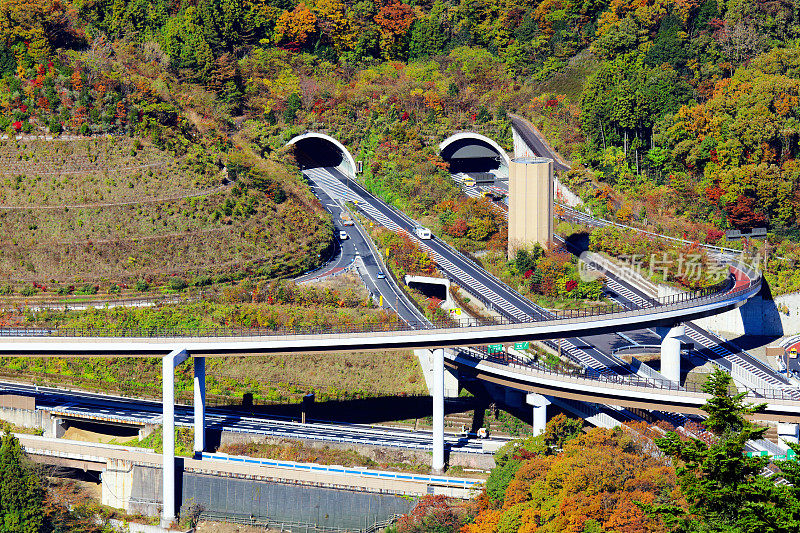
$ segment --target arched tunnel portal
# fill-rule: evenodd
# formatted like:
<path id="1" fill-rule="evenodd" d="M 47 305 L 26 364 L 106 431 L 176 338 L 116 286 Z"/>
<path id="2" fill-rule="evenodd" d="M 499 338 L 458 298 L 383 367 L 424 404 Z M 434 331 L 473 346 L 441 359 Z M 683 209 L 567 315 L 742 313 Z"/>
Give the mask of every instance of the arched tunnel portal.
<path id="1" fill-rule="evenodd" d="M 463 173 L 473 176 L 478 176 L 491 174 L 501 180 L 507 180 L 509 175 L 510 158 L 506 152 L 498 143 L 483 135 L 472 132 L 459 132 L 445 139 L 439 146 L 441 156 L 449 165 L 451 174 Z"/>
<path id="2" fill-rule="evenodd" d="M 315 132 L 306 132 L 291 139 L 287 144 L 295 146 L 297 160 L 301 169 L 325 167 L 335 168 L 350 178 L 354 177 L 357 168 L 354 158 L 348 149 L 336 139 L 326 134 Z"/>

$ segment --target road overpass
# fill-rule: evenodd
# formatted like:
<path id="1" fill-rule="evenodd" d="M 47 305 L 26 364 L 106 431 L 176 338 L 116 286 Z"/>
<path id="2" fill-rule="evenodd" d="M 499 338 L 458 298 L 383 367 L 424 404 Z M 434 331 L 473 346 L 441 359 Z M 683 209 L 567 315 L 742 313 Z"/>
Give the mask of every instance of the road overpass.
<path id="1" fill-rule="evenodd" d="M 105 357 L 162 357 L 164 445 L 163 470 L 163 519 L 168 521 L 174 518 L 175 459 L 174 454 L 174 367 L 190 357 L 195 359 L 195 400 L 194 405 L 195 451 L 201 455 L 205 449 L 205 357 L 241 355 L 351 351 L 371 351 L 379 349 L 433 348 L 435 365 L 433 393 L 435 406 L 443 400 L 444 347 L 466 347 L 484 344 L 593 335 L 657 326 L 671 328 L 686 321 L 723 312 L 740 306 L 761 289 L 761 276 L 739 277 L 713 290 L 661 299 L 650 299 L 639 308 L 626 310 L 623 306 L 557 314 L 538 307 L 468 260 L 437 238 L 426 243 L 441 268 L 455 279 L 463 280 L 507 319 L 498 324 L 487 325 L 479 321 L 450 322 L 432 325 L 412 322 L 391 324 L 365 331 L 338 329 L 290 330 L 236 330 L 223 328 L 200 331 L 166 330 L 98 330 L 86 331 L 57 328 L 15 328 L 0 330 L 0 353 L 8 356 Z M 411 232 L 416 222 L 375 199 L 358 184 L 346 184 L 345 199 L 358 199 L 358 207 L 367 215 L 392 230 Z M 627 382 L 627 402 L 633 398 L 648 406 L 661 405 L 668 411 L 676 395 L 690 409 L 700 400 L 693 391 L 677 390 L 672 394 L 653 394 L 651 385 Z M 611 386 L 607 383 L 590 382 L 574 377 L 560 377 L 561 389 L 551 382 L 539 388 L 596 400 L 599 388 Z M 340 157 L 335 167 L 326 168 L 319 180 L 331 176 L 341 186 L 341 178 L 351 173 L 353 162 L 351 157 Z M 509 368 L 499 369 L 479 362 L 471 366 L 476 373 L 490 379 L 510 381 Z M 794 420 L 796 399 L 774 401 L 773 414 Z M 434 448 L 434 468 L 443 467 L 443 436 L 437 432 Z M 523 390 L 537 379 L 545 383 L 543 375 L 516 381 L 516 388 Z M 599 366 L 605 368 L 619 363 L 600 354 L 595 356 Z M 329 142 L 318 135 L 308 135 L 301 140 L 311 143 Z M 469 369 L 469 361 L 463 358 L 450 362 Z M 434 427 L 441 427 L 441 413 L 434 411 Z M 524 374 L 523 370 L 510 367 L 515 373 Z"/>
<path id="2" fill-rule="evenodd" d="M 557 317 L 528 322 L 470 326 L 469 321 L 460 327 L 440 326 L 425 330 L 409 330 L 406 326 L 390 331 L 295 332 L 245 331 L 226 330 L 198 332 L 165 331 L 161 332 L 129 331 L 127 337 L 111 330 L 108 336 L 97 336 L 95 332 L 37 328 L 29 330 L 22 328 L 0 330 L 3 337 L 0 352 L 7 355 L 96 356 L 162 356 L 164 458 L 163 456 L 163 520 L 170 523 L 175 517 L 174 394 L 174 368 L 190 357 L 194 358 L 195 380 L 194 422 L 195 428 L 195 452 L 205 452 L 205 356 L 256 355 L 263 353 L 281 353 L 412 348 L 435 348 L 434 406 L 443 400 L 444 346 L 472 346 L 480 344 L 563 337 L 566 333 L 618 331 L 646 324 L 674 325 L 696 316 L 704 316 L 739 306 L 760 289 L 760 278 L 732 284 L 718 292 L 652 302 L 652 307 L 616 312 L 587 311 L 576 317 Z M 443 434 L 435 436 L 434 467 L 443 467 Z M 787 407 L 782 413 L 787 417 L 796 417 L 796 412 Z M 444 427 L 440 420 L 434 420 L 435 428 Z M 639 394 L 646 394 L 646 387 L 638 387 Z M 443 412 L 434 411 L 437 419 L 443 417 Z M 646 399 L 649 405 L 655 400 L 649 395 Z"/>
<path id="3" fill-rule="evenodd" d="M 215 515 L 249 515 L 255 518 L 271 519 L 291 517 L 303 511 L 302 506 L 315 498 L 329 520 L 318 519 L 313 522 L 318 525 L 347 526 L 350 510 L 343 504 L 348 503 L 364 512 L 371 507 L 368 526 L 398 512 L 408 512 L 415 498 L 428 494 L 440 494 L 451 497 L 466 498 L 474 496 L 482 487 L 482 480 L 319 464 L 236 456 L 217 453 L 202 453 L 193 458 L 178 458 L 181 487 L 176 495 L 183 508 L 198 505 Z M 142 448 L 48 438 L 23 434 L 16 435 L 27 454 L 35 461 L 56 466 L 100 473 L 102 503 L 131 513 L 154 514 L 163 506 L 163 495 L 151 483 L 162 475 L 163 459 L 161 454 Z M 304 493 L 301 501 L 289 501 L 300 492 Z M 232 493 L 237 494 L 232 501 L 228 496 Z"/>

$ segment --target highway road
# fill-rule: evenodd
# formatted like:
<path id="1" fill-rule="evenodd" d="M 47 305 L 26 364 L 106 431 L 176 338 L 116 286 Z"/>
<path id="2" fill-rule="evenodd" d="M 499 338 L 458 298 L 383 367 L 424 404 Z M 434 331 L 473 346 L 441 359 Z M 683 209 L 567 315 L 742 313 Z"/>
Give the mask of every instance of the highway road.
<path id="1" fill-rule="evenodd" d="M 405 295 L 395 283 L 376 254 L 370 237 L 363 232 L 360 223 L 345 227 L 340 217 L 341 213 L 346 210 L 341 203 L 351 200 L 337 188 L 327 188 L 319 184 L 313 177 L 314 171 L 303 171 L 311 185 L 311 189 L 321 202 L 323 206 L 332 216 L 336 239 L 339 244 L 341 251 L 336 259 L 317 271 L 296 279 L 298 282 L 325 277 L 348 265 L 353 264 L 366 287 L 377 303 L 379 301 L 378 296 L 383 295 L 383 307 L 394 312 L 411 327 L 418 327 L 427 323 L 427 319 Z M 345 231 L 349 237 L 344 240 L 339 239 L 339 231 Z"/>
<path id="2" fill-rule="evenodd" d="M 432 433 L 428 431 L 415 431 L 400 428 L 311 420 L 307 425 L 286 418 L 256 414 L 232 407 L 223 409 L 206 408 L 206 426 L 208 430 L 215 430 L 254 434 L 280 438 L 381 446 L 428 451 L 432 449 Z M 163 403 L 149 400 L 126 398 L 80 391 L 74 391 L 9 382 L 0 382 L 0 394 L 17 394 L 35 397 L 37 409 L 47 411 L 52 415 L 85 420 L 138 426 L 148 424 L 161 425 Z M 474 437 L 466 438 L 453 433 L 445 433 L 446 447 L 453 452 L 483 454 L 483 441 Z M 176 426 L 193 427 L 193 410 L 191 406 L 176 405 L 175 412 Z M 508 442 L 502 438 L 485 439 L 494 444 Z"/>
<path id="3" fill-rule="evenodd" d="M 452 280 L 472 294 L 480 297 L 503 317 L 516 321 L 545 320 L 551 317 L 550 313 L 522 296 L 466 257 L 436 237 L 429 240 L 419 240 L 412 233 L 417 223 L 374 196 L 353 180 L 347 178 L 334 167 L 307 169 L 306 174 L 313 184 L 335 198 L 350 201 L 355 201 L 359 210 L 378 223 L 394 231 L 404 232 L 421 246 L 430 252 L 439 267 Z M 598 350 L 593 341 L 587 338 L 575 337 L 562 340 L 565 351 L 583 365 L 602 374 L 609 373 L 628 375 L 633 373 L 628 364 L 613 355 Z"/>
<path id="4" fill-rule="evenodd" d="M 736 366 L 743 368 L 761 382 L 757 388 L 766 388 L 771 387 L 782 388 L 791 384 L 786 378 L 766 363 L 739 348 L 733 344 L 691 322 L 686 322 L 686 335 L 695 345 L 694 353 L 729 372 Z M 604 272 L 608 280 L 607 287 L 612 291 L 607 295 L 628 309 L 638 309 L 650 296 L 627 280 L 616 276 L 611 272 Z M 639 344 L 660 344 L 660 338 L 651 330 L 637 330 Z M 581 213 L 581 222 L 593 225 L 607 225 L 611 223 Z M 653 238 L 663 238 L 674 241 L 686 242 L 671 237 L 648 233 Z M 727 255 L 731 250 L 711 247 L 711 251 Z"/>
<path id="5" fill-rule="evenodd" d="M 552 150 L 542 138 L 533 129 L 532 125 L 525 119 L 517 115 L 509 114 L 512 124 L 512 126 L 529 147 L 536 152 L 537 155 L 553 159 L 555 170 L 560 171 L 570 170 L 570 168 L 564 161 L 558 153 Z"/>
<path id="6" fill-rule="evenodd" d="M 776 387 L 781 388 L 790 384 L 786 378 L 767 364 L 714 334 L 703 329 L 691 322 L 687 322 L 686 335 L 695 347 L 694 353 L 703 359 L 709 361 L 730 372 L 736 366 L 743 368 L 759 381 L 760 388 Z M 648 345 L 659 345 L 662 339 L 651 329 L 639 329 L 615 335 L 609 334 L 583 337 L 587 344 L 602 353 L 610 356 L 614 349 L 635 344 Z M 605 272 L 606 280 L 604 291 L 607 297 L 628 309 L 639 308 L 652 297 L 629 282 L 616 276 L 611 272 Z M 597 226 L 606 226 L 614 223 L 593 217 L 570 208 L 565 208 L 568 215 L 574 217 L 581 223 Z M 572 357 L 584 363 L 582 356 L 576 349 L 574 342 L 562 341 L 563 346 Z M 558 156 L 541 142 L 534 147 L 537 152 L 558 161 Z M 729 259 L 734 250 L 709 246 L 710 251 L 725 259 Z M 686 244 L 688 241 L 631 228 L 645 233 L 652 238 L 661 238 Z M 480 196 L 479 187 L 463 187 L 465 194 L 472 197 Z M 507 215 L 507 204 L 500 202 L 494 202 L 495 206 Z M 529 137 L 538 138 L 529 128 L 523 137 L 527 141 Z M 517 120 L 514 128 L 528 128 Z"/>

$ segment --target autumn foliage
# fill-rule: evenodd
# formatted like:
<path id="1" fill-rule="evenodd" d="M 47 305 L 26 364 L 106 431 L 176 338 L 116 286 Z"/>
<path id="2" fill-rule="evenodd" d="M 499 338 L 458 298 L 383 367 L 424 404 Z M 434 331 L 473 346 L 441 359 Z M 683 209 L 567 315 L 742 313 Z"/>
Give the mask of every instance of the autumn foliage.
<path id="1" fill-rule="evenodd" d="M 648 517 L 637 503 L 665 503 L 673 501 L 672 491 L 676 488 L 675 470 L 664 459 L 647 453 L 646 447 L 652 445 L 651 441 L 628 430 L 595 428 L 564 443 L 561 452 L 524 453 L 524 445 L 514 453 L 515 458 L 525 456 L 507 486 L 502 502 L 495 502 L 487 498 L 478 499 L 481 507 L 473 523 L 463 526 L 462 533 L 484 533 L 504 531 L 517 531 L 521 533 L 552 532 L 617 531 L 621 533 L 637 533 L 667 531 L 656 519 Z"/>

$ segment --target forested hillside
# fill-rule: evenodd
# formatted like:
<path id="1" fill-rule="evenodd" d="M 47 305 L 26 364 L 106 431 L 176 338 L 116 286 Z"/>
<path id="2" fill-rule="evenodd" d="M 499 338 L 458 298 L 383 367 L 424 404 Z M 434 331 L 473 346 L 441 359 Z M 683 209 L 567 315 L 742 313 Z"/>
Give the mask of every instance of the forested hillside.
<path id="1" fill-rule="evenodd" d="M 303 129 L 325 130 L 349 146 L 365 164 L 364 180 L 368 187 L 461 241 L 464 247 L 505 248 L 505 226 L 477 203 L 465 203 L 435 151 L 441 136 L 463 128 L 481 131 L 510 148 L 510 110 L 532 119 L 575 166 L 566 178 L 601 214 L 669 226 L 676 216 L 697 240 L 717 241 L 721 229 L 769 226 L 773 241 L 798 235 L 800 167 L 796 161 L 800 131 L 800 12 L 796 2 L 749 0 L 533 0 L 424 2 L 323 0 L 296 3 L 291 0 L 176 0 L 136 1 L 2 0 L 0 4 L 0 126 L 9 133 L 118 133 L 142 137 L 180 157 L 200 142 L 222 154 L 221 166 L 234 145 L 283 164 L 288 161 L 284 143 Z"/>

